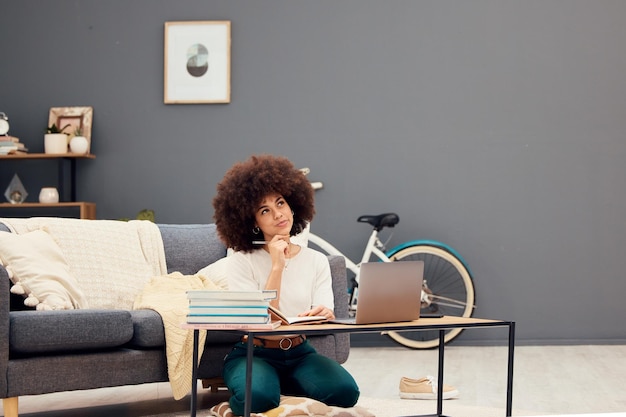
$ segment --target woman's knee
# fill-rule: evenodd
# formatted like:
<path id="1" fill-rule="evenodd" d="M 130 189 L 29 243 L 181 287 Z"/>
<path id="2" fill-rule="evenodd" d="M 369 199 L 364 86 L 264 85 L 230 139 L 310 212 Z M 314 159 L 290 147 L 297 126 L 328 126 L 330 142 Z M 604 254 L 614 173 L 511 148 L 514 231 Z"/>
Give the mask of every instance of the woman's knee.
<path id="1" fill-rule="evenodd" d="M 261 413 L 270 410 L 279 406 L 280 402 L 280 393 L 270 392 L 267 390 L 259 389 L 261 390 L 253 390 L 251 397 L 251 413 Z M 231 409 L 234 415 L 239 416 L 244 415 L 245 396 L 232 395 L 229 401 Z"/>
<path id="2" fill-rule="evenodd" d="M 345 407 L 350 407 L 354 406 L 357 402 L 360 396 L 360 392 L 356 384 L 347 383 L 339 386 L 334 387 L 334 389 L 329 391 L 327 397 L 321 401 L 328 405 L 334 406 Z"/>

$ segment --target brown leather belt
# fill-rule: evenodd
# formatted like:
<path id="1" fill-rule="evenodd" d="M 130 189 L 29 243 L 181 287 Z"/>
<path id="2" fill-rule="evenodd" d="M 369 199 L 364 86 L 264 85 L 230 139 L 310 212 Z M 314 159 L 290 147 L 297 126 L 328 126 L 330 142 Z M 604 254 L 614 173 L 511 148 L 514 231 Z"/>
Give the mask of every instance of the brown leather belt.
<path id="1" fill-rule="evenodd" d="M 253 338 L 253 345 L 257 347 L 262 347 L 266 348 L 275 349 L 288 350 L 297 346 L 303 343 L 307 338 L 303 335 L 299 335 L 290 338 L 288 337 L 280 339 L 267 339 Z M 242 342 L 245 343 L 248 341 L 248 336 L 242 336 Z"/>

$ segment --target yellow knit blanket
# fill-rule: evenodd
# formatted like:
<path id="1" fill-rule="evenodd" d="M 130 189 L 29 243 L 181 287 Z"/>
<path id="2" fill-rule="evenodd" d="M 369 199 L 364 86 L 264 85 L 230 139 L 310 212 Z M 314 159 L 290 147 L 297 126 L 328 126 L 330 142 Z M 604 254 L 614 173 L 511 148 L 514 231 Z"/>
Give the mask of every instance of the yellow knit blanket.
<path id="1" fill-rule="evenodd" d="M 223 289 L 202 275 L 182 275 L 179 271 L 166 275 L 153 277 L 146 285 L 143 291 L 135 300 L 134 309 L 153 309 L 161 315 L 163 321 L 166 341 L 166 353 L 169 379 L 175 399 L 180 399 L 187 395 L 191 390 L 193 354 L 193 330 L 182 329 L 180 324 L 185 323 L 189 302 L 185 291 L 195 289 Z M 198 360 L 200 360 L 206 336 L 206 331 L 201 331 L 199 340 L 200 352 Z"/>

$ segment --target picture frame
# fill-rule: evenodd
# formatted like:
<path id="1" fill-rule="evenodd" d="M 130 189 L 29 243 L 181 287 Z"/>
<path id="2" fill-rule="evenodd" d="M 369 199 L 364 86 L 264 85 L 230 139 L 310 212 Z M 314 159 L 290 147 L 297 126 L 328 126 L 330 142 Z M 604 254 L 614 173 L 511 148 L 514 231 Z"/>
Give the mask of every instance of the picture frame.
<path id="1" fill-rule="evenodd" d="M 231 21 L 174 21 L 165 23 L 164 44 L 164 104 L 217 103 L 231 103 Z"/>
<path id="2" fill-rule="evenodd" d="M 60 129 L 69 124 L 68 130 L 64 130 L 64 133 L 67 133 L 73 136 L 76 129 L 81 128 L 83 136 L 87 139 L 88 145 L 87 155 L 89 154 L 91 149 L 91 135 L 93 119 L 93 107 L 89 106 L 85 106 L 81 107 L 54 107 L 50 108 L 49 115 L 48 126 L 52 126 L 54 123 Z"/>

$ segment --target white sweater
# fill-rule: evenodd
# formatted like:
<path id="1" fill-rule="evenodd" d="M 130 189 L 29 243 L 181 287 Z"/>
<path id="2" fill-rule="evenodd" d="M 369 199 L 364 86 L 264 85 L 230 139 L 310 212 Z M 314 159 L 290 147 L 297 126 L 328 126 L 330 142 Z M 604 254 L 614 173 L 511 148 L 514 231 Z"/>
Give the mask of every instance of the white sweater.
<path id="1" fill-rule="evenodd" d="M 301 247 L 300 252 L 292 258 L 287 259 L 286 267 L 283 272 L 280 291 L 279 309 L 287 316 L 294 316 L 308 310 L 313 306 L 322 305 L 334 310 L 334 301 L 330 268 L 327 257 L 322 253 L 307 247 Z M 259 249 L 249 253 L 236 252 L 231 255 L 228 278 L 229 290 L 239 290 L 264 289 L 271 270 L 271 256 L 263 249 Z"/>

